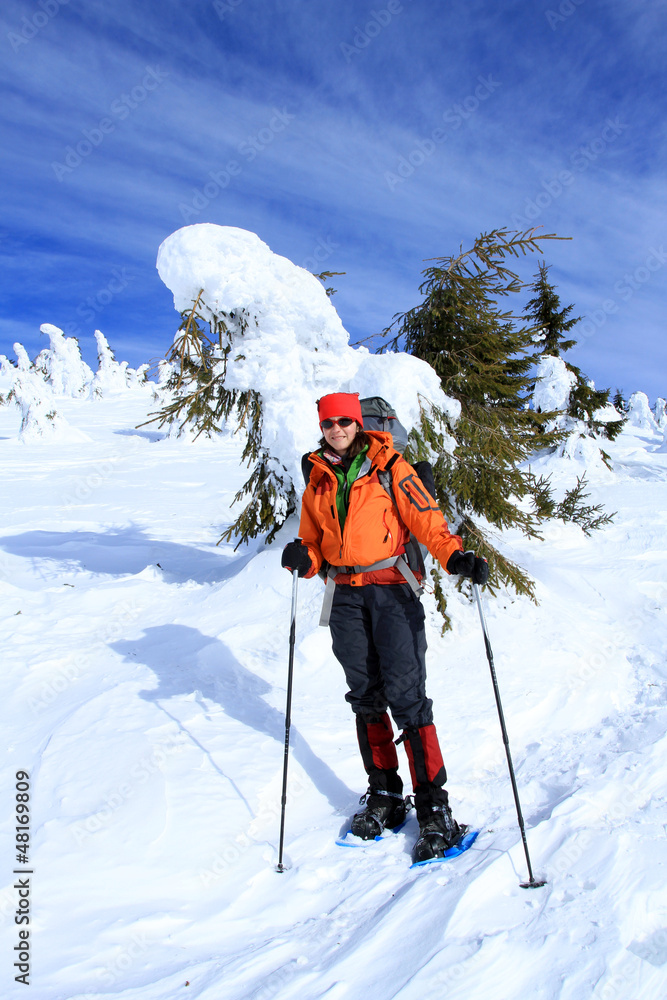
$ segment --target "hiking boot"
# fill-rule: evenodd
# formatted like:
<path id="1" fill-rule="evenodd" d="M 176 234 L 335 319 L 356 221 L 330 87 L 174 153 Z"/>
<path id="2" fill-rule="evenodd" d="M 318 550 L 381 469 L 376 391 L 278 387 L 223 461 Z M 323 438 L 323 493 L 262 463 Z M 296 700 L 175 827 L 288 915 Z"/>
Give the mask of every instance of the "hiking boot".
<path id="1" fill-rule="evenodd" d="M 380 835 L 385 828 L 392 829 L 404 822 L 408 808 L 402 794 L 381 790 L 371 789 L 360 798 L 360 804 L 365 804 L 365 808 L 354 816 L 351 822 L 351 832 L 362 839 L 370 840 Z"/>
<path id="2" fill-rule="evenodd" d="M 444 856 L 446 850 L 453 846 L 461 837 L 465 833 L 466 827 L 460 825 L 455 821 L 447 804 L 431 805 L 430 810 L 423 809 L 418 812 L 420 835 L 413 849 L 413 863 L 440 858 Z"/>

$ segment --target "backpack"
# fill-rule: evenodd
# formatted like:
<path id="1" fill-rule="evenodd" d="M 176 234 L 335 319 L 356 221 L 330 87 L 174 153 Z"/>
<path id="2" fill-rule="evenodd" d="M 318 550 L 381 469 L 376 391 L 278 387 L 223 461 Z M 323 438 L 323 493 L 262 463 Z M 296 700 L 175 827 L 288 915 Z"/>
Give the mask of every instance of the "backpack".
<path id="1" fill-rule="evenodd" d="M 364 430 L 377 431 L 389 431 L 392 435 L 394 448 L 403 455 L 408 442 L 408 433 L 399 420 L 393 407 L 382 397 L 377 396 L 360 399 Z M 431 496 L 435 497 L 435 485 L 432 467 L 428 461 L 420 461 L 411 465 Z"/>
<path id="2" fill-rule="evenodd" d="M 408 434 L 405 428 L 400 422 L 394 409 L 384 398 L 377 396 L 360 399 L 364 430 L 391 432 L 394 446 L 402 455 L 407 445 Z"/>

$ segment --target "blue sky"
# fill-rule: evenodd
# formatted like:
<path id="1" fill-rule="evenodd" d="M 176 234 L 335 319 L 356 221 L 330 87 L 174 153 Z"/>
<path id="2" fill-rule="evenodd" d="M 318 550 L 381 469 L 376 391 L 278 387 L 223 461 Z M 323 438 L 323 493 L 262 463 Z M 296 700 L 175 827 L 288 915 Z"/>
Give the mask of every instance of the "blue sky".
<path id="1" fill-rule="evenodd" d="M 253 230 L 277 253 L 313 270 L 343 271 L 334 302 L 353 340 L 374 336 L 390 323 L 394 314 L 416 305 L 425 259 L 453 254 L 484 229 L 537 226 L 573 240 L 546 245 L 545 257 L 563 304 L 576 304 L 578 346 L 567 355 L 601 386 L 667 396 L 666 308 L 667 220 L 664 41 L 667 24 L 666 0 L 457 0 L 439 3 L 425 0 L 302 0 L 130 3 L 125 0 L 5 0 L 0 18 L 3 86 L 0 352 L 12 357 L 16 339 L 34 355 L 43 345 L 38 325 L 48 321 L 79 337 L 86 360 L 94 364 L 94 328 L 102 329 L 119 358 L 135 365 L 165 354 L 178 323 L 170 294 L 156 274 L 155 259 L 160 241 L 184 224 L 208 222 Z M 527 280 L 537 271 L 537 258 L 519 263 Z"/>

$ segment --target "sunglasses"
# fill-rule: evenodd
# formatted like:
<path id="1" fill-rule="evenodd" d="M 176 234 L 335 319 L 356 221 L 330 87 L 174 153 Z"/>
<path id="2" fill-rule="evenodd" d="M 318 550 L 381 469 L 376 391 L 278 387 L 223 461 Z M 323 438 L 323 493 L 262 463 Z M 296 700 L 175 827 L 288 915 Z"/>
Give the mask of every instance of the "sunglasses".
<path id="1" fill-rule="evenodd" d="M 340 426 L 342 428 L 346 428 L 356 422 L 353 418 L 344 417 L 336 419 L 326 419 L 321 422 L 321 428 L 324 430 L 329 430 L 336 425 Z"/>

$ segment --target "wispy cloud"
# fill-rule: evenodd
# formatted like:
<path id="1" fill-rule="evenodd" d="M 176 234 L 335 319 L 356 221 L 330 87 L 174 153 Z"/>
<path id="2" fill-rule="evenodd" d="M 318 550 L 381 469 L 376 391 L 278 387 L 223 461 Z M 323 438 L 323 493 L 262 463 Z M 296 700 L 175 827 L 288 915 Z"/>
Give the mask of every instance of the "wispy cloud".
<path id="1" fill-rule="evenodd" d="M 517 0 L 500 5 L 484 0 L 437 9 L 424 0 L 362 5 L 350 0 L 335 5 L 230 3 L 221 16 L 213 3 L 196 5 L 68 0 L 23 46 L 8 38 L 42 7 L 9 0 L 2 12 L 4 106 L 0 131 L 4 201 L 0 245 L 6 282 L 0 352 L 11 353 L 9 329 L 35 327 L 27 347 L 39 347 L 38 324 L 47 321 L 78 326 L 86 350 L 91 351 L 94 324 L 123 341 L 136 365 L 162 336 L 166 349 L 175 323 L 170 298 L 153 269 L 158 244 L 183 222 L 212 222 L 250 229 L 297 263 L 311 258 L 319 240 L 331 248 L 326 267 L 345 271 L 335 302 L 347 327 L 360 338 L 386 327 L 394 313 L 415 304 L 424 259 L 452 252 L 483 229 L 525 220 L 574 239 L 549 249 L 562 296 L 584 314 L 607 296 L 611 278 L 640 260 L 665 228 L 663 91 L 658 11 L 633 13 L 634 4 L 588 0 L 554 31 L 545 15 L 550 5 Z M 625 344 L 634 336 L 643 389 L 665 394 L 649 358 L 662 329 L 663 274 L 658 272 L 634 294 L 632 306 L 610 315 L 604 329 L 578 347 L 587 372 L 604 384 L 625 378 Z M 136 276 L 87 324 L 85 302 L 106 288 L 115 267 Z M 609 131 L 607 121 L 622 122 L 623 128 Z M 482 99 L 481 80 L 493 81 Z"/>

